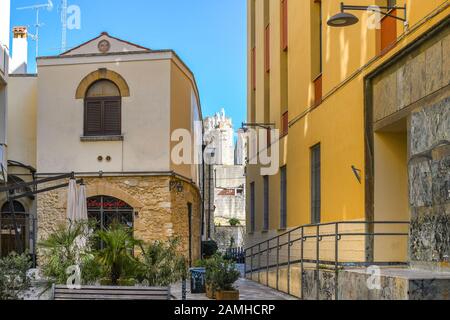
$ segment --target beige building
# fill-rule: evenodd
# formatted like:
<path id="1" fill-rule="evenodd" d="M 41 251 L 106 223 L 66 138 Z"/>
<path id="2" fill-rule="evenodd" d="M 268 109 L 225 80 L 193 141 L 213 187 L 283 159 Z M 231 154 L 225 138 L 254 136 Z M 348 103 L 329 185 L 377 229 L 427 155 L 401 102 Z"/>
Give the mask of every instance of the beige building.
<path id="1" fill-rule="evenodd" d="M 7 141 L 6 136 L 7 98 L 8 71 L 9 53 L 9 39 L 10 17 L 10 0 L 0 0 L 0 183 L 6 178 L 6 149 Z"/>
<path id="2" fill-rule="evenodd" d="M 10 174 L 17 180 L 43 179 L 75 171 L 76 178 L 83 178 L 87 186 L 89 216 L 98 222 L 99 227 L 106 228 L 115 220 L 133 227 L 135 236 L 145 241 L 164 240 L 174 236 L 182 237 L 185 254 L 193 260 L 199 258 L 201 239 L 201 195 L 200 191 L 201 171 L 199 166 L 187 164 L 178 165 L 171 161 L 171 151 L 176 142 L 171 142 L 171 135 L 174 130 L 182 128 L 194 133 L 194 122 L 202 120 L 198 90 L 193 73 L 172 50 L 151 50 L 102 33 L 100 36 L 58 56 L 42 57 L 37 59 L 38 75 L 16 74 L 11 77 L 10 88 L 10 111 L 8 119 Z M 23 236 L 26 246 L 33 250 L 36 241 L 49 234 L 60 223 L 65 222 L 67 190 L 64 188 L 43 193 L 34 198 L 22 199 L 16 205 L 18 210 L 37 219 L 37 236 L 29 234 Z M 60 182 L 38 186 L 44 189 Z M 25 227 L 22 231 L 32 233 L 32 228 Z M 3 215 L 9 210 L 4 206 Z M 5 203 L 0 199 L 0 208 Z"/>

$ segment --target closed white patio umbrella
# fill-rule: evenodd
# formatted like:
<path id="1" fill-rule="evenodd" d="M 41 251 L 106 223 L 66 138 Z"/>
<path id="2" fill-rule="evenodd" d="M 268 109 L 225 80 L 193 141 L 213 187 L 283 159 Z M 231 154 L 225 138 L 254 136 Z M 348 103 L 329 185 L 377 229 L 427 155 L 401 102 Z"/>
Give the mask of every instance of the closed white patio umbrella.
<path id="1" fill-rule="evenodd" d="M 87 204 L 86 191 L 86 187 L 83 183 L 81 185 L 78 192 L 77 206 L 77 210 L 76 214 L 75 221 L 87 222 L 88 220 Z"/>
<path id="2" fill-rule="evenodd" d="M 67 219 L 68 219 L 70 223 L 74 223 L 76 221 L 78 201 L 77 184 L 75 179 L 70 179 L 68 188 L 67 209 Z"/>

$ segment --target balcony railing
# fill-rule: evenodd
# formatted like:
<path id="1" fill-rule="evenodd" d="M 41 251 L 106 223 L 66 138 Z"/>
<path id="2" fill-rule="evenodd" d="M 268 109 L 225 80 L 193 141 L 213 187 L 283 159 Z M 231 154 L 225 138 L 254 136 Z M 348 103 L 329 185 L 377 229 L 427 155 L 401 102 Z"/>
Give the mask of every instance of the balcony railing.
<path id="1" fill-rule="evenodd" d="M 400 221 L 379 221 L 375 222 L 354 221 L 350 222 L 337 222 L 302 226 L 254 245 L 245 249 L 246 262 L 245 267 L 245 274 L 253 279 L 257 273 L 258 282 L 262 282 L 264 275 L 269 286 L 269 272 L 276 272 L 276 290 L 280 289 L 280 272 L 281 268 L 287 268 L 287 293 L 291 294 L 291 270 L 295 267 L 300 267 L 301 282 L 306 269 L 315 270 L 316 274 L 317 288 L 320 288 L 320 282 L 319 271 L 325 269 L 335 271 L 335 297 L 338 298 L 338 283 L 339 271 L 345 268 L 369 267 L 374 265 L 379 266 L 403 266 L 408 265 L 408 247 L 410 222 Z M 300 283 L 300 296 L 304 298 L 303 289 L 303 283 Z M 319 290 L 316 290 L 317 300 L 319 297 Z"/>

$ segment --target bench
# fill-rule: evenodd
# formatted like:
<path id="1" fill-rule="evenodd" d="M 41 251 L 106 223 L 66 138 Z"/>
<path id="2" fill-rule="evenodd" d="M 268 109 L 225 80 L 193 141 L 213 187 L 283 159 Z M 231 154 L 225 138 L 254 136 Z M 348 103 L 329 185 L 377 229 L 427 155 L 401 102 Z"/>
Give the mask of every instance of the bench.
<path id="1" fill-rule="evenodd" d="M 171 300 L 172 296 L 171 297 L 170 287 L 165 288 L 161 287 L 129 287 L 107 286 L 84 286 L 79 289 L 70 289 L 66 286 L 53 286 L 53 296 L 54 300 L 132 300 Z"/>

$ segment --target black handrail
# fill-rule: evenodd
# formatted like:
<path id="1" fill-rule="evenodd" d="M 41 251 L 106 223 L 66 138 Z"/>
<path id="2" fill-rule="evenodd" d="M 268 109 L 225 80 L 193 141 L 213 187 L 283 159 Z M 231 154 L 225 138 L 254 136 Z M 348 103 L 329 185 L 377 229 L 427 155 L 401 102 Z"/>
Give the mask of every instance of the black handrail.
<path id="1" fill-rule="evenodd" d="M 400 225 L 409 226 L 411 222 L 403 221 L 342 221 L 317 224 L 311 224 L 298 227 L 274 237 L 268 239 L 245 249 L 245 274 L 251 274 L 252 278 L 254 272 L 258 272 L 258 280 L 260 283 L 260 271 L 264 269 L 267 273 L 266 278 L 268 284 L 268 277 L 270 269 L 277 268 L 276 288 L 279 289 L 279 269 L 284 266 L 288 266 L 287 289 L 288 293 L 291 294 L 290 285 L 290 274 L 291 266 L 295 264 L 300 264 L 301 268 L 301 274 L 304 274 L 304 263 L 315 264 L 317 274 L 319 273 L 320 265 L 325 265 L 334 267 L 335 273 L 335 296 L 338 300 L 338 280 L 339 270 L 343 267 L 366 267 L 375 264 L 379 266 L 408 265 L 408 262 L 394 262 L 378 261 L 380 262 L 369 261 L 359 262 L 339 261 L 339 242 L 345 237 L 363 236 L 368 237 L 385 237 L 389 236 L 398 237 L 409 237 L 409 233 L 403 232 L 340 232 L 339 227 L 343 225 L 365 225 L 366 227 L 372 225 Z M 329 261 L 321 260 L 321 248 L 320 243 L 327 238 L 335 238 L 334 255 L 335 261 Z M 304 243 L 310 239 L 316 239 L 316 259 L 305 259 L 304 254 Z M 301 242 L 301 250 L 300 259 L 292 260 L 291 248 L 296 242 Z M 280 250 L 287 246 L 288 251 L 287 256 L 287 262 L 284 263 L 280 262 Z M 335 226 L 333 233 L 320 234 L 321 228 L 328 226 Z M 270 253 L 276 249 L 276 263 L 270 264 Z M 305 230 L 315 228 L 315 234 L 305 234 Z M 262 267 L 261 258 L 266 253 L 266 264 Z M 258 267 L 254 269 L 254 258 L 257 258 Z M 320 279 L 317 275 L 317 288 L 319 288 L 319 283 Z M 282 241 L 282 237 L 288 237 L 288 241 Z M 247 267 L 247 263 L 250 259 L 250 271 Z M 300 286 L 302 290 L 301 295 L 303 299 L 303 285 Z M 276 240 L 276 245 L 271 246 L 271 243 Z M 319 290 L 317 290 L 317 300 L 319 297 Z M 299 236 L 293 234 L 300 231 Z M 250 250 L 250 255 L 247 254 Z"/>

